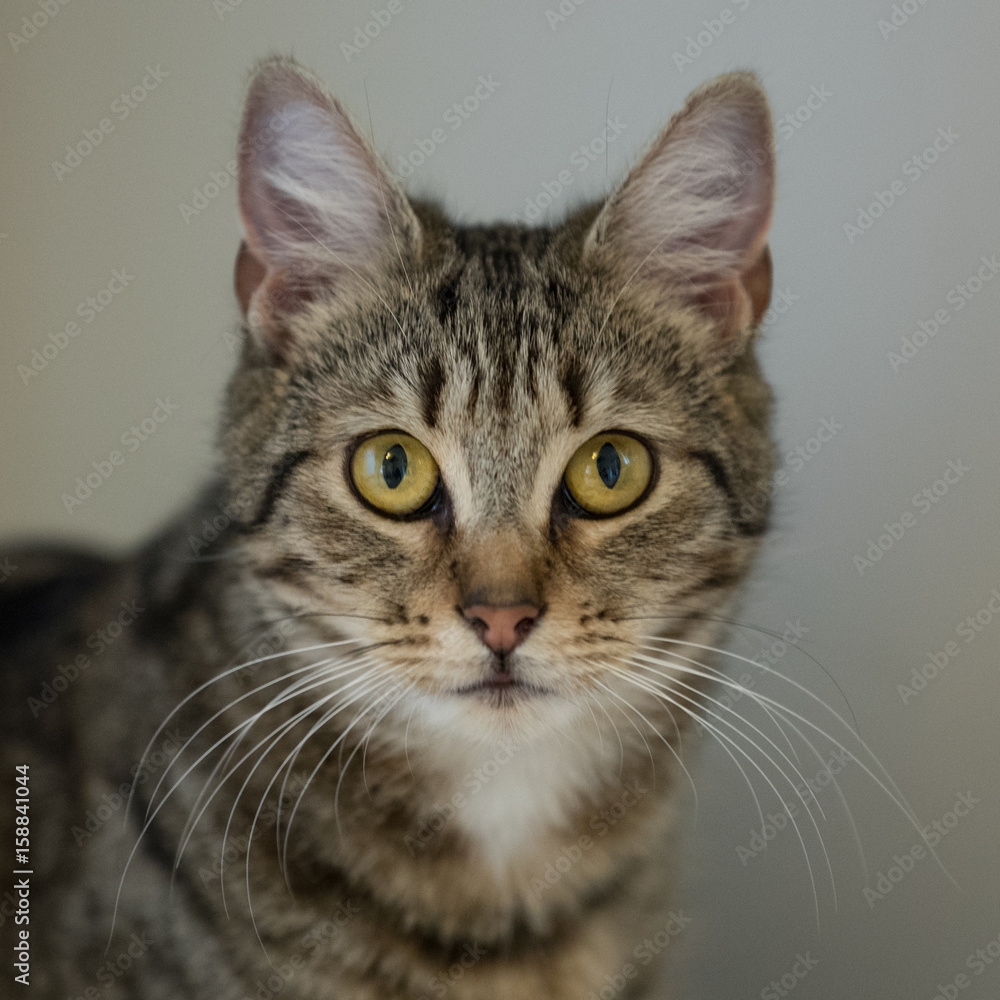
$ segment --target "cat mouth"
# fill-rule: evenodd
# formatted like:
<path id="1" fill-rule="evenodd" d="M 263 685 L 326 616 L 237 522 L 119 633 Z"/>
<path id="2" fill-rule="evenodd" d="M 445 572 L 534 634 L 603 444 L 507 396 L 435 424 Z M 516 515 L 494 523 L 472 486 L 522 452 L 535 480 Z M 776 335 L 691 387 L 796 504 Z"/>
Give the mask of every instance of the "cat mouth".
<path id="1" fill-rule="evenodd" d="M 485 680 L 453 690 L 453 694 L 460 696 L 485 696 L 490 700 L 498 704 L 507 704 L 519 699 L 552 694 L 548 689 L 520 680 L 508 674 L 499 674 Z"/>

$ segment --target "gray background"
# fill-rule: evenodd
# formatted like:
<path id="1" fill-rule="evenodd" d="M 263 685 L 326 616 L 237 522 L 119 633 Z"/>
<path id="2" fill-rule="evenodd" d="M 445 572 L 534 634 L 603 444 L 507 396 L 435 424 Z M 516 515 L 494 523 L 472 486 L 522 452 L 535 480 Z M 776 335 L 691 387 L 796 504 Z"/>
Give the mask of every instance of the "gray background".
<path id="1" fill-rule="evenodd" d="M 71 0 L 22 44 L 9 36 L 42 8 L 33 0 L 10 0 L 0 15 L 0 132 L 3 138 L 0 221 L 0 418 L 4 460 L 0 496 L 3 536 L 44 534 L 123 548 L 144 537 L 184 501 L 210 468 L 218 395 L 234 360 L 231 271 L 239 233 L 232 182 L 188 220 L 181 211 L 233 156 L 242 91 L 253 60 L 272 51 L 291 52 L 323 76 L 367 132 L 366 91 L 375 143 L 393 165 L 443 123 L 444 113 L 490 74 L 501 86 L 407 180 L 411 192 L 435 195 L 461 220 L 514 219 L 565 168 L 574 177 L 549 214 L 608 191 L 692 87 L 719 72 L 748 66 L 760 73 L 780 122 L 816 91 L 828 94 L 808 119 L 779 133 L 779 187 L 772 246 L 786 310 L 767 321 L 760 352 L 778 399 L 776 431 L 784 453 L 803 446 L 810 460 L 787 462 L 772 535 L 741 612 L 743 622 L 780 633 L 791 620 L 805 637 L 777 661 L 781 670 L 856 718 L 861 732 L 926 824 L 945 815 L 961 792 L 979 800 L 939 844 L 939 857 L 961 889 L 925 857 L 873 906 L 862 895 L 918 838 L 903 815 L 855 764 L 840 775 L 868 862 L 865 870 L 836 792 L 819 793 L 838 906 L 815 833 L 802 832 L 817 881 L 818 919 L 802 846 L 787 828 L 759 855 L 744 854 L 757 813 L 744 781 L 725 753 L 706 739 L 695 772 L 701 803 L 675 905 L 694 919 L 672 946 L 687 959 L 687 997 L 759 998 L 807 952 L 817 964 L 793 989 L 795 997 L 927 998 L 965 972 L 964 998 L 997 996 L 1000 960 L 977 976 L 965 958 L 1000 937 L 997 650 L 1000 622 L 987 621 L 967 644 L 955 626 L 987 605 L 1000 581 L 996 447 L 999 281 L 986 282 L 959 310 L 947 297 L 1000 248 L 997 200 L 997 5 L 908 0 L 885 38 L 892 4 L 735 1 L 720 33 L 685 66 L 675 58 L 724 10 L 722 2 L 583 2 L 555 25 L 545 16 L 558 2 L 420 4 L 407 0 L 368 46 L 348 59 L 342 48 L 371 17 L 372 3 L 117 3 Z M 91 497 L 68 513 L 61 497 L 154 408 L 158 397 L 178 406 Z M 27 383 L 17 371 L 109 281 L 115 268 L 135 278 Z M 108 116 L 116 127 L 71 173 L 58 179 L 51 163 Z M 950 640 L 962 650 L 917 696 L 903 696 L 897 686 Z M 604 157 L 581 173 L 569 157 L 601 133 L 607 113 L 625 126 Z M 887 356 L 941 308 L 948 322 L 896 372 Z M 860 573 L 853 559 L 908 510 L 914 520 L 877 563 Z M 167 75 L 123 121 L 110 112 L 117 95 L 141 83 L 148 65 Z M 861 236 L 849 237 L 845 225 L 898 179 L 905 188 Z M 970 469 L 924 512 L 911 499 L 942 476 L 950 460 Z M 905 165 L 932 142 L 939 128 L 958 136 L 913 180 Z M 772 644 L 770 637 L 742 628 L 731 648 L 751 658 Z M 736 663 L 732 674 L 754 672 L 756 689 L 783 698 L 789 688 Z M 825 417 L 841 427 L 829 441 L 807 444 Z M 774 812 L 779 800 L 750 769 L 765 811 Z M 808 716 L 830 729 L 839 725 L 813 704 Z M 821 764 L 804 752 L 801 770 L 816 775 Z"/>

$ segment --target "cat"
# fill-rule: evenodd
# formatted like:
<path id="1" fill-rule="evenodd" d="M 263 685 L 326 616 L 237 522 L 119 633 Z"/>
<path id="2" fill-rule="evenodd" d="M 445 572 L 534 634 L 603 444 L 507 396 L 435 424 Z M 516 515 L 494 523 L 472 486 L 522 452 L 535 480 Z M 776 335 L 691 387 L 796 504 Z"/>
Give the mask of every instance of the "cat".
<path id="1" fill-rule="evenodd" d="M 773 465 L 769 393 L 752 344 L 770 295 L 775 146 L 767 98 L 752 73 L 728 73 L 697 88 L 610 197 L 574 210 L 559 226 L 453 225 L 434 204 L 409 200 L 321 81 L 285 57 L 259 64 L 249 87 L 239 141 L 238 203 L 245 235 L 234 274 L 243 327 L 242 352 L 225 396 L 218 475 L 190 508 L 135 554 L 122 560 L 49 547 L 11 551 L 12 573 L 0 589 L 4 744 L 0 843 L 11 844 L 15 772 L 30 775 L 30 925 L 15 924 L 20 896 L 7 894 L 0 917 L 39 998 L 338 1000 L 574 1000 L 607 995 L 638 1000 L 662 996 L 663 950 L 642 943 L 679 934 L 690 918 L 669 904 L 676 820 L 687 777 L 682 745 L 719 675 L 705 662 L 766 532 Z"/>

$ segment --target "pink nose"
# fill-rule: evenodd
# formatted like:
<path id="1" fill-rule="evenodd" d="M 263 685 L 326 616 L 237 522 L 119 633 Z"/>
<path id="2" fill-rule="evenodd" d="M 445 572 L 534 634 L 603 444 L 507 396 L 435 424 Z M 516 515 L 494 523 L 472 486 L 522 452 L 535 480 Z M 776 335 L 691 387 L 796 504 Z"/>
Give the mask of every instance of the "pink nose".
<path id="1" fill-rule="evenodd" d="M 482 605 L 472 605 L 463 610 L 464 617 L 475 630 L 483 643 L 494 652 L 501 653 L 510 652 L 523 641 L 531 630 L 539 614 L 539 610 L 529 603 L 514 606 L 498 607 Z"/>

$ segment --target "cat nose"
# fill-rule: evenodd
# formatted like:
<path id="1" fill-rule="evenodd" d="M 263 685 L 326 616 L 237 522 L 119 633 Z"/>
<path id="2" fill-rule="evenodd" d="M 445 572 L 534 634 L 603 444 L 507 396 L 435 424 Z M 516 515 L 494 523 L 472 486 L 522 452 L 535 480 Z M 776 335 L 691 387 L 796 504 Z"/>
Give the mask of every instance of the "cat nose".
<path id="1" fill-rule="evenodd" d="M 530 604 L 499 607 L 484 605 L 471 605 L 463 609 L 463 616 L 476 632 L 482 642 L 495 653 L 508 653 L 523 642 L 533 627 L 540 613 L 538 608 Z"/>

